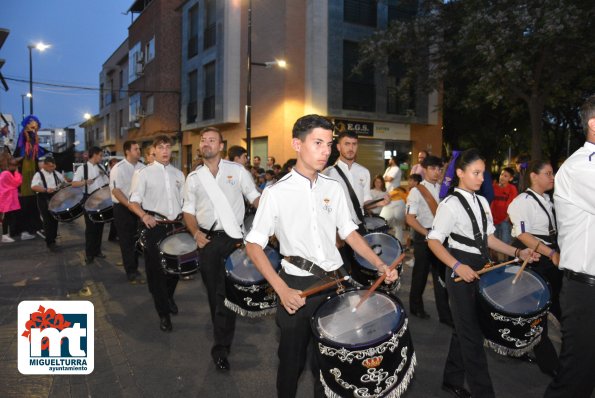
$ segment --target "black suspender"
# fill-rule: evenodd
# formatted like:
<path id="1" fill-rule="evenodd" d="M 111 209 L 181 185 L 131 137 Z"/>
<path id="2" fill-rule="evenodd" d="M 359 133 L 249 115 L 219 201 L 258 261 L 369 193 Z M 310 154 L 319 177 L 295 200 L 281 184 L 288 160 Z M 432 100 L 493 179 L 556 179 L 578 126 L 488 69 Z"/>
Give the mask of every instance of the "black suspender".
<path id="1" fill-rule="evenodd" d="M 364 223 L 364 216 L 358 199 L 349 181 L 343 172 L 338 165 L 334 165 L 335 169 L 344 181 L 349 193 L 356 215 L 360 221 L 360 222 Z"/>
<path id="2" fill-rule="evenodd" d="M 47 182 L 43 173 L 42 170 L 39 170 L 38 172 L 40 176 L 43 186 L 46 190 L 48 189 Z M 55 186 L 57 189 L 60 184 L 60 182 L 55 171 L 53 171 L 53 174 L 55 182 Z"/>
<path id="3" fill-rule="evenodd" d="M 481 212 L 483 234 L 480 230 L 475 215 L 468 202 L 461 193 L 456 191 L 451 194 L 456 197 L 457 197 L 470 218 L 473 230 L 474 240 L 455 233 L 451 233 L 450 236 L 453 240 L 465 245 L 478 248 L 482 256 L 486 261 L 490 261 L 489 256 L 487 240 L 487 219 L 484 208 L 478 198 L 478 203 L 481 209 L 480 214 Z"/>
<path id="4" fill-rule="evenodd" d="M 533 192 L 529 190 L 526 190 L 525 193 L 526 193 L 536 201 L 543 210 L 547 216 L 548 220 L 549 237 L 554 239 L 554 243 L 557 239 L 557 227 L 556 216 L 554 208 L 552 206 L 552 213 L 554 217 L 553 223 L 548 211 L 545 207 Z"/>
<path id="5" fill-rule="evenodd" d="M 86 182 L 86 181 L 88 178 L 88 163 L 84 163 L 83 168 L 84 168 L 83 171 L 84 175 L 83 178 L 85 182 L 84 186 L 85 194 L 86 195 L 88 195 L 88 185 Z"/>

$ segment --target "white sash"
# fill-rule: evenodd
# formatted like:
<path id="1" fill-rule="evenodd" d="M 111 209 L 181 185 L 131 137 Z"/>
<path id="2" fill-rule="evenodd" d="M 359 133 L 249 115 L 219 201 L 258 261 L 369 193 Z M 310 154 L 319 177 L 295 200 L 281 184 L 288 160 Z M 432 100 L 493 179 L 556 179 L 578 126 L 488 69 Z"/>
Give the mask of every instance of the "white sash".
<path id="1" fill-rule="evenodd" d="M 242 230 L 236 220 L 232 209 L 227 199 L 207 166 L 204 166 L 197 170 L 197 175 L 204 187 L 206 192 L 214 207 L 216 219 L 220 221 L 226 234 L 233 238 L 239 239 L 243 238 Z"/>

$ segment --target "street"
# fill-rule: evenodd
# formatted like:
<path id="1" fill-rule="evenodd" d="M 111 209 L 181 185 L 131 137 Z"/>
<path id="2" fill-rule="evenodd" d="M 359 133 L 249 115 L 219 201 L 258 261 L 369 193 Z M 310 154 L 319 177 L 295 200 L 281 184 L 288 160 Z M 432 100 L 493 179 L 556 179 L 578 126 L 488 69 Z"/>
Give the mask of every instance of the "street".
<path id="1" fill-rule="evenodd" d="M 173 333 L 164 333 L 159 330 L 159 321 L 146 285 L 129 285 L 122 267 L 114 265 L 120 260 L 119 245 L 107 241 L 108 225 L 104 232 L 103 250 L 108 259 L 96 259 L 93 264 L 84 265 L 84 221 L 80 218 L 71 224 L 60 224 L 58 243 L 62 250 L 58 253 L 50 253 L 41 238 L 0 245 L 0 397 L 276 397 L 275 380 L 276 376 L 278 335 L 273 316 L 260 319 L 238 318 L 235 338 L 230 356 L 231 372 L 224 374 L 216 372 L 210 356 L 212 336 L 209 311 L 200 275 L 196 274 L 194 280 L 180 281 L 175 295 L 180 312 L 172 317 Z M 17 305 L 24 300 L 45 300 L 90 300 L 95 307 L 95 368 L 92 374 L 85 376 L 67 376 L 21 375 L 17 368 L 17 330 Z M 441 390 L 442 372 L 451 334 L 450 328 L 438 322 L 430 280 L 424 294 L 425 309 L 432 317 L 428 320 L 409 317 L 410 330 L 417 357 L 417 365 L 413 379 L 404 397 L 446 397 L 451 396 Z M 491 377 L 498 397 L 541 397 L 551 378 L 540 372 L 536 365 L 504 357 L 488 351 L 488 360 Z M 300 380 L 298 398 L 312 397 L 312 376 L 307 369 Z M 408 296 L 411 268 L 404 266 L 400 296 L 408 311 Z M 558 350 L 560 343 L 559 330 L 550 323 L 550 335 Z"/>

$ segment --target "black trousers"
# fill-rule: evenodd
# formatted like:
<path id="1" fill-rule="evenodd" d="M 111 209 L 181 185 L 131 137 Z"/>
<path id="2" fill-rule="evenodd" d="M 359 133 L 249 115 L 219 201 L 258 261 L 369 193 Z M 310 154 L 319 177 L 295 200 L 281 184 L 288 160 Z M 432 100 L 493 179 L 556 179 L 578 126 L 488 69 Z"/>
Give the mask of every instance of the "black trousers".
<path id="1" fill-rule="evenodd" d="M 113 222 L 118 232 L 119 242 L 123 264 L 126 272 L 129 278 L 133 277 L 138 271 L 138 253 L 135 248 L 135 237 L 138 227 L 139 218 L 125 206 L 116 202 L 113 207 L 114 218 Z"/>
<path id="2" fill-rule="evenodd" d="M 54 244 L 56 239 L 58 226 L 58 221 L 49 213 L 48 207 L 50 196 L 42 193 L 37 195 L 37 203 L 38 209 L 43 221 L 43 226 L 46 244 L 47 245 Z"/>
<path id="3" fill-rule="evenodd" d="M 565 277 L 560 297 L 562 312 L 562 347 L 560 355 L 560 365 L 558 375 L 547 388 L 544 397 L 549 398 L 563 397 L 584 398 L 591 397 L 595 389 L 595 366 L 593 366 L 593 358 L 595 358 L 595 341 L 594 337 L 595 323 L 595 287 Z"/>
<path id="4" fill-rule="evenodd" d="M 216 233 L 205 247 L 199 250 L 200 262 L 200 271 L 207 294 L 213 328 L 214 342 L 211 352 L 213 358 L 221 357 L 225 358 L 229 353 L 235 331 L 236 314 L 224 305 L 225 297 L 225 260 L 241 243 L 241 239 L 234 239 L 223 233 Z"/>
<path id="5" fill-rule="evenodd" d="M 410 311 L 415 312 L 424 311 L 423 297 L 423 293 L 425 289 L 429 272 L 431 271 L 434 287 L 434 295 L 437 309 L 440 321 L 452 321 L 452 316 L 448 302 L 448 295 L 445 283 L 445 266 L 440 262 L 429 248 L 425 238 L 419 233 L 415 232 L 413 242 L 415 265 L 413 268 L 410 293 Z"/>
<path id="6" fill-rule="evenodd" d="M 87 257 L 94 257 L 101 252 L 101 246 L 104 223 L 96 223 L 90 220 L 86 212 L 84 213 L 85 225 L 85 252 Z"/>
<path id="7" fill-rule="evenodd" d="M 145 269 L 147 280 L 149 290 L 153 297 L 155 307 L 157 312 L 160 317 L 169 315 L 170 311 L 169 301 L 174 295 L 179 278 L 179 276 L 165 273 L 162 267 L 158 244 L 170 232 L 181 225 L 175 224 L 160 224 L 147 230 L 146 235 L 146 244 L 144 253 L 145 263 Z"/>
<path id="8" fill-rule="evenodd" d="M 310 323 L 311 318 L 314 312 L 325 299 L 326 294 L 320 294 L 307 297 L 305 305 L 298 310 L 295 314 L 291 315 L 279 304 L 276 315 L 276 321 L 280 331 L 280 340 L 278 349 L 279 365 L 277 375 L 277 393 L 279 398 L 292 398 L 296 396 L 298 380 L 306 364 L 307 355 L 309 350 L 313 354 L 314 345 Z M 316 283 L 319 279 L 313 275 L 305 277 L 289 275 L 281 270 L 280 276 L 291 289 L 306 290 Z M 314 379 L 314 397 L 324 397 L 324 389 L 320 380 L 320 370 L 314 355 L 311 355 L 311 367 Z"/>
<path id="9" fill-rule="evenodd" d="M 27 232 L 33 235 L 40 229 L 42 225 L 39 212 L 37 205 L 37 200 L 35 194 L 30 196 L 19 196 L 19 201 L 21 206 L 21 210 L 19 214 L 18 221 L 18 230 L 14 232 L 18 233 Z"/>
<path id="10" fill-rule="evenodd" d="M 466 379 L 471 394 L 474 398 L 495 397 L 494 391 L 488 369 L 486 354 L 484 350 L 484 337 L 479 325 L 477 304 L 478 284 L 477 280 L 471 283 L 462 282 L 454 282 L 447 269 L 446 284 L 451 303 L 451 309 L 455 327 L 453 331 L 448 354 L 443 375 L 443 382 L 456 386 L 462 387 Z M 476 271 L 482 269 L 485 263 L 481 256 L 457 250 L 451 249 L 451 254 L 459 261 L 470 266 Z"/>
<path id="11" fill-rule="evenodd" d="M 346 242 L 339 250 L 343 262 L 343 266 L 347 273 L 350 274 L 354 263 L 356 261 L 354 256 L 354 252 L 350 245 L 349 246 Z M 367 232 L 363 223 L 359 223 L 357 232 L 361 235 L 364 236 Z"/>
<path id="12" fill-rule="evenodd" d="M 10 236 L 15 236 L 17 229 L 17 215 L 19 212 L 19 210 L 14 210 L 9 212 L 4 213 L 3 217 L 2 230 L 2 235 L 7 235 L 10 231 Z"/>

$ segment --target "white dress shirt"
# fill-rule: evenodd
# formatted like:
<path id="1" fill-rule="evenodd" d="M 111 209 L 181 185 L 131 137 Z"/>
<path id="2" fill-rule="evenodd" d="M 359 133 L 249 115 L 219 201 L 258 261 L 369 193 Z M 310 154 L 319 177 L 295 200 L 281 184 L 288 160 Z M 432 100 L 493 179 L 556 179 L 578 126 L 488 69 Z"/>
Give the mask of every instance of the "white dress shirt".
<path id="1" fill-rule="evenodd" d="M 56 182 L 54 175 L 58 178 L 58 184 L 64 182 L 64 179 L 61 174 L 55 171 L 53 173 L 49 173 L 43 169 L 36 172 L 31 182 L 31 187 L 38 186 L 46 188 L 57 189 Z M 43 182 L 39 173 L 43 173 L 47 186 L 44 186 Z"/>
<path id="2" fill-rule="evenodd" d="M 429 206 L 424 198 L 418 188 L 412 188 L 407 197 L 407 203 L 406 214 L 415 215 L 418 221 L 423 227 L 427 229 L 431 228 L 434 218 Z M 424 179 L 421 184 L 425 186 L 434 198 L 437 204 L 440 202 L 439 199 L 440 183 L 433 184 Z"/>
<path id="3" fill-rule="evenodd" d="M 86 163 L 88 171 L 87 179 L 94 179 L 93 183 L 89 185 L 86 185 L 86 193 L 90 194 L 104 186 L 109 184 L 109 179 L 106 174 L 104 170 L 97 165 L 90 162 Z M 84 173 L 84 165 L 80 165 L 77 169 L 74 174 L 73 179 L 76 182 L 85 180 Z M 85 187 L 83 185 L 83 190 Z"/>
<path id="4" fill-rule="evenodd" d="M 555 178 L 555 184 L 554 201 L 558 224 L 558 242 L 561 252 L 560 268 L 595 276 L 595 143 L 586 142 L 583 147 L 574 152 L 562 165 Z"/>
<path id="5" fill-rule="evenodd" d="M 552 225 L 555 229 L 556 224 L 553 212 L 553 204 L 550 199 L 549 195 L 545 194 L 541 195 L 533 190 L 529 189 L 538 199 L 547 211 L 548 215 L 544 212 L 535 199 L 525 192 L 518 195 L 510 204 L 507 211 L 513 225 L 511 235 L 516 238 L 519 235 L 525 232 L 535 235 L 549 235 L 549 229 L 548 214 L 551 220 Z"/>
<path id="6" fill-rule="evenodd" d="M 133 165 L 125 159 L 123 159 L 115 165 L 112 168 L 110 172 L 110 191 L 117 187 L 129 199 L 132 180 L 135 171 L 145 168 L 145 167 L 140 161 Z M 119 202 L 112 192 L 111 196 L 113 203 L 119 203 Z"/>
<path id="7" fill-rule="evenodd" d="M 156 161 L 149 165 L 135 172 L 132 179 L 130 198 L 130 202 L 136 202 L 145 210 L 158 213 L 166 217 L 170 220 L 175 220 L 182 211 L 184 179 L 184 176 L 182 172 L 170 164 L 164 165 Z"/>
<path id="8" fill-rule="evenodd" d="M 389 166 L 386 170 L 383 176 L 384 177 L 392 177 L 393 179 L 391 182 L 385 181 L 385 185 L 387 192 L 389 192 L 395 188 L 400 186 L 401 178 L 401 171 L 399 167 L 400 166 Z"/>
<path id="9" fill-rule="evenodd" d="M 357 225 L 352 221 L 343 190 L 338 182 L 319 173 L 317 180 L 313 183 L 294 169 L 273 185 L 265 189 L 252 225 L 252 229 L 246 238 L 246 241 L 266 247 L 269 237 L 274 234 L 279 241 L 281 253 L 285 256 L 299 256 L 313 262 L 328 272 L 338 269 L 343 263 L 336 245 L 336 231 L 343 240 L 352 232 L 357 229 Z M 281 265 L 289 275 L 307 276 L 311 274 L 283 260 Z"/>
<path id="10" fill-rule="evenodd" d="M 354 162 L 349 169 L 348 165 L 339 159 L 336 164 L 339 166 L 347 178 L 353 189 L 359 202 L 360 207 L 362 214 L 364 213 L 363 204 L 368 201 L 373 200 L 370 191 L 370 175 L 369 170 L 355 162 Z M 322 173 L 338 181 L 341 185 L 345 193 L 352 220 L 357 224 L 361 223 L 357 216 L 352 203 L 347 186 L 344 181 L 335 168 L 335 166 L 330 166 Z"/>
<path id="11" fill-rule="evenodd" d="M 219 163 L 217 175 L 213 178 L 227 199 L 238 224 L 242 226 L 245 212 L 244 196 L 252 204 L 260 195 L 255 185 L 251 174 L 240 164 L 222 159 Z M 198 169 L 208 166 L 200 165 L 196 170 L 189 174 L 184 187 L 184 201 L 183 212 L 195 215 L 199 226 L 204 229 L 210 229 L 216 220 L 218 221 L 215 230 L 223 230 L 223 224 L 216 216 L 215 208 L 197 174 Z"/>
<path id="12" fill-rule="evenodd" d="M 435 239 L 443 242 L 451 233 L 455 233 L 470 239 L 474 241 L 472 223 L 467 213 L 457 197 L 450 195 L 439 204 L 432 228 L 428 235 L 428 239 Z M 488 236 L 494 233 L 495 229 L 489 204 L 485 198 L 479 195 L 455 188 L 456 191 L 462 194 L 469 204 L 474 214 L 480 230 L 483 235 L 482 219 L 481 214 L 482 210 L 486 215 L 487 223 L 487 234 Z M 481 254 L 478 248 L 466 245 L 449 238 L 449 247 L 475 254 Z"/>

